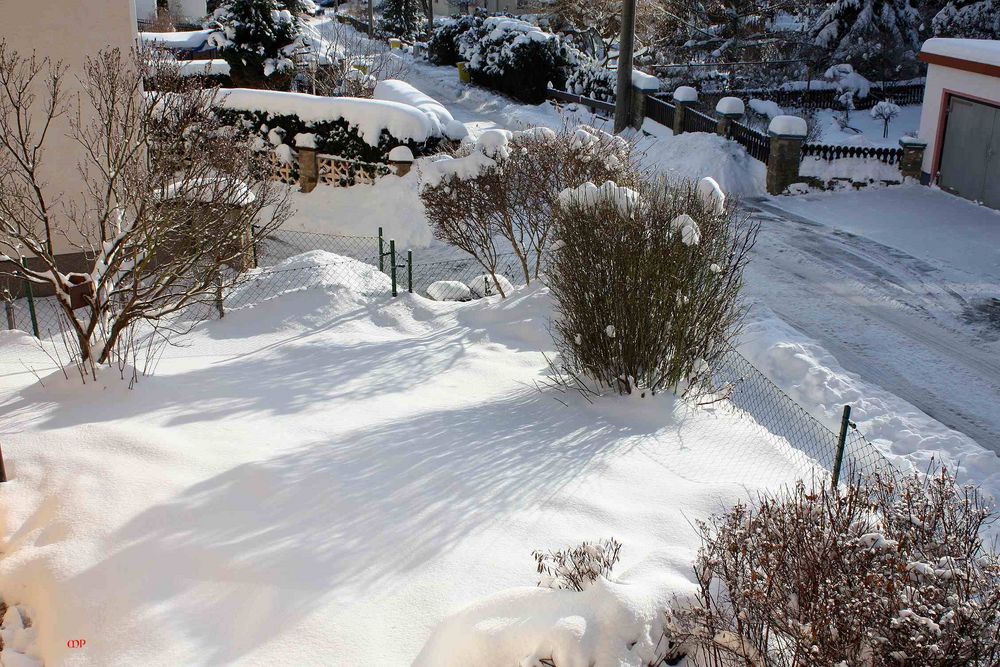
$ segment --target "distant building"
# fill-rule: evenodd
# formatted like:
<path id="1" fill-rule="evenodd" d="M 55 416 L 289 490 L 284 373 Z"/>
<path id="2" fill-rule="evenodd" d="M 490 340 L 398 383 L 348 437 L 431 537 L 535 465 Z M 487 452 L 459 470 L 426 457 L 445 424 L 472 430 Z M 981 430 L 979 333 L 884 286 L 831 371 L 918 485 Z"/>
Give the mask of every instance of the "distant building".
<path id="1" fill-rule="evenodd" d="M 928 65 L 928 69 L 921 115 L 919 138 L 927 143 L 922 166 L 922 179 L 960 196 L 1000 209 L 1000 40 L 986 40 L 933 38 L 924 42 L 919 58 Z"/>

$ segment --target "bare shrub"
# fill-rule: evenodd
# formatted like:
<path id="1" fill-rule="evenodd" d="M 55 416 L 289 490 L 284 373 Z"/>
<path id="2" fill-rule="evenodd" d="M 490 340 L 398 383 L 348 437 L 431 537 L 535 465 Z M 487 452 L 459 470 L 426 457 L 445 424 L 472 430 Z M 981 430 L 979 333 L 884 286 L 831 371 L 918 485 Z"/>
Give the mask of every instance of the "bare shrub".
<path id="1" fill-rule="evenodd" d="M 553 328 L 560 360 L 557 370 L 565 380 L 594 392 L 608 387 L 620 393 L 675 391 L 685 379 L 694 387 L 706 380 L 711 365 L 738 330 L 745 309 L 739 297 L 743 282 L 743 272 L 759 226 L 724 197 L 710 179 L 700 183 L 659 180 L 643 182 L 633 189 L 613 183 L 584 187 L 565 193 L 555 215 L 557 243 L 547 265 L 547 282 L 556 301 L 557 316 Z"/>
<path id="2" fill-rule="evenodd" d="M 319 33 L 323 40 L 321 54 L 322 63 L 313 71 L 303 72 L 306 79 L 314 82 L 315 94 L 329 96 L 342 96 L 372 98 L 375 87 L 379 81 L 405 78 L 409 68 L 407 61 L 392 51 L 384 41 L 370 38 L 347 25 L 332 21 L 319 26 Z"/>
<path id="3" fill-rule="evenodd" d="M 547 552 L 533 551 L 537 572 L 540 576 L 538 586 L 561 590 L 569 590 L 582 591 L 599 577 L 607 578 L 618 561 L 621 544 L 613 538 L 600 540 L 594 543 L 584 542 L 574 547 Z"/>
<path id="4" fill-rule="evenodd" d="M 753 505 L 739 505 L 699 526 L 704 540 L 695 565 L 700 588 L 695 603 L 670 614 L 667 631 L 701 664 L 717 666 L 746 665 L 835 667 L 845 665 L 985 666 L 998 664 L 1000 657 L 1000 559 L 983 540 L 983 529 L 998 517 L 993 508 L 974 488 L 958 485 L 953 476 L 941 467 L 926 475 L 913 474 L 900 480 L 880 475 L 839 489 L 808 489 L 802 482 L 787 492 L 760 497 Z"/>
<path id="5" fill-rule="evenodd" d="M 79 97 L 72 102 L 66 87 L 65 67 L 19 55 L 0 42 L 0 254 L 10 259 L 0 264 L 0 277 L 37 284 L 52 292 L 71 333 L 69 353 L 83 373 L 93 374 L 97 365 L 132 361 L 137 350 L 136 325 L 145 323 L 162 335 L 177 324 L 176 314 L 192 305 L 213 302 L 219 291 L 233 284 L 253 251 L 252 223 L 266 234 L 288 217 L 287 191 L 268 180 L 269 163 L 252 149 L 250 142 L 222 126 L 212 112 L 215 90 L 206 90 L 178 75 L 176 64 L 149 61 L 157 55 L 107 50 L 88 60 L 79 74 Z M 77 193 L 63 192 L 47 180 L 48 144 L 57 129 L 67 132 L 78 150 L 80 183 Z M 63 273 L 60 254 L 80 252 L 90 266 L 84 273 Z M 159 89 L 173 91 L 150 96 L 143 94 L 143 78 L 160 79 Z"/>
<path id="6" fill-rule="evenodd" d="M 476 143 L 463 146 L 452 159 L 438 162 L 423 168 L 421 198 L 438 238 L 471 254 L 491 275 L 495 275 L 497 258 L 504 252 L 513 252 L 519 261 L 526 284 L 538 278 L 541 272 L 543 258 L 552 240 L 554 214 L 560 191 L 588 181 L 602 181 L 614 178 L 622 182 L 637 182 L 640 177 L 633 159 L 633 146 L 623 139 L 591 127 L 555 129 L 537 128 L 512 133 L 501 130 L 485 131 Z"/>

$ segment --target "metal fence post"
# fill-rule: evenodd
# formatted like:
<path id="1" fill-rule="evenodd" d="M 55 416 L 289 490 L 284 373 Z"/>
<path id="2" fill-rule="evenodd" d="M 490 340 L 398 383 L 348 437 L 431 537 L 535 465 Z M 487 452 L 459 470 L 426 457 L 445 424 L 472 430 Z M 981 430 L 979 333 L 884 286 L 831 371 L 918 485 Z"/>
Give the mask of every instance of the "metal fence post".
<path id="1" fill-rule="evenodd" d="M 25 279 L 25 291 L 29 309 L 29 314 L 33 333 L 36 338 L 40 338 L 37 317 L 30 280 Z M 26 259 L 22 259 L 22 266 L 26 266 Z"/>
<path id="2" fill-rule="evenodd" d="M 411 293 L 413 292 L 413 271 L 412 250 L 407 250 L 407 270 L 408 292 Z"/>
<path id="3" fill-rule="evenodd" d="M 851 405 L 845 405 L 843 411 L 835 462 L 834 463 L 832 483 L 835 488 L 838 485 L 840 477 L 846 445 L 847 432 L 850 425 Z"/>
<path id="4" fill-rule="evenodd" d="M 251 243 L 253 266 L 255 268 L 259 268 L 257 245 L 256 224 L 251 224 L 250 229 L 251 239 Z"/>
<path id="5" fill-rule="evenodd" d="M 397 296 L 397 267 L 395 247 L 395 243 L 394 239 L 389 241 L 390 249 L 391 273 L 392 294 L 393 298 Z"/>
<path id="6" fill-rule="evenodd" d="M 378 231 L 378 239 L 379 261 L 379 270 L 384 272 L 384 249 L 383 232 L 383 228 L 379 226 Z"/>

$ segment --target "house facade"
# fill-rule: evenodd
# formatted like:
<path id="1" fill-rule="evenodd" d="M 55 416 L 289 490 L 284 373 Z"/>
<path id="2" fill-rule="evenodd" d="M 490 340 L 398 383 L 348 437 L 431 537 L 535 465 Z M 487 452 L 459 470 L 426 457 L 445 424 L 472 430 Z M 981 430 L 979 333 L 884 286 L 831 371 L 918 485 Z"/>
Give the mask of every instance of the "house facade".
<path id="1" fill-rule="evenodd" d="M 136 20 L 132 0 L 67 0 L 63 2 L 38 2 L 31 0 L 6 0 L 4 4 L 4 21 L 0 23 L 0 39 L 24 56 L 34 53 L 53 62 L 60 62 L 68 69 L 64 81 L 66 100 L 72 99 L 79 90 L 78 78 L 87 59 L 102 50 L 113 47 L 128 52 L 136 43 Z M 78 168 L 83 156 L 79 145 L 70 136 L 70 113 L 56 119 L 47 136 L 45 152 L 39 171 L 55 204 L 57 223 L 61 206 L 75 200 L 79 201 L 84 187 Z M 84 254 L 74 241 L 72 228 L 66 221 L 53 237 L 54 250 L 66 270 L 79 270 L 85 263 Z M 82 105 L 82 113 L 86 113 L 86 105 Z"/>
<path id="2" fill-rule="evenodd" d="M 921 114 L 919 138 L 927 144 L 922 165 L 922 180 L 960 196 L 1000 210 L 1000 40 L 949 39 L 936 38 L 925 41 L 919 58 L 929 65 Z"/>

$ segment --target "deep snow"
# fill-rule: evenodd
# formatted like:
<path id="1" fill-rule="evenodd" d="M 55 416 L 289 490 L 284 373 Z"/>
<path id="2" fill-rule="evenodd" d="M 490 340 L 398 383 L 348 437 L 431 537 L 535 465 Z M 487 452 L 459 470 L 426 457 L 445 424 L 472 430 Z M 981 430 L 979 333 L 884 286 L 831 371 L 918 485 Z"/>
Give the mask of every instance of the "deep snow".
<path id="1" fill-rule="evenodd" d="M 409 664 L 444 616 L 508 588 L 535 584 L 531 550 L 567 546 L 589 538 L 613 536 L 624 542 L 622 575 L 650 563 L 671 564 L 634 593 L 661 601 L 682 588 L 698 541 L 689 523 L 757 489 L 786 483 L 806 473 L 782 445 L 717 403 L 702 410 L 676 400 L 584 400 L 535 387 L 544 377 L 549 300 L 545 289 L 533 288 L 502 302 L 495 298 L 464 304 L 435 303 L 418 297 L 373 297 L 343 286 L 386 279 L 367 269 L 351 277 L 343 270 L 319 272 L 315 286 L 230 311 L 223 320 L 201 324 L 182 347 L 167 349 L 155 375 L 131 391 L 111 371 L 85 387 L 62 378 L 46 354 L 25 333 L 0 333 L 0 431 L 11 481 L 0 486 L 0 597 L 33 608 L 39 650 L 48 665 Z M 608 644 L 595 625 L 559 640 L 566 647 Z M 314 252 L 296 262 L 342 266 L 342 258 Z M 640 615 L 626 634 L 650 633 Z M 67 649 L 70 638 L 86 638 L 85 650 Z M 554 641 L 543 627 L 537 641 Z"/>

